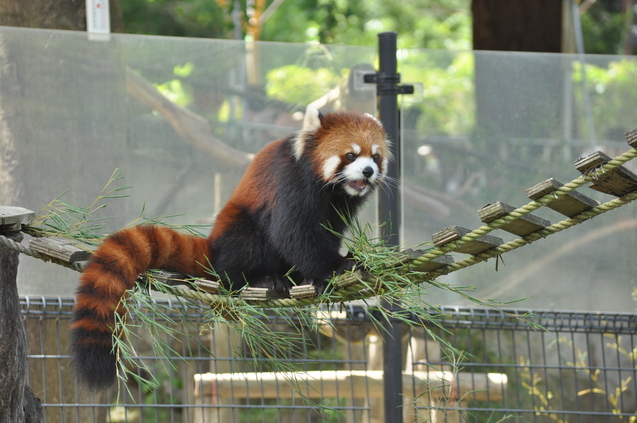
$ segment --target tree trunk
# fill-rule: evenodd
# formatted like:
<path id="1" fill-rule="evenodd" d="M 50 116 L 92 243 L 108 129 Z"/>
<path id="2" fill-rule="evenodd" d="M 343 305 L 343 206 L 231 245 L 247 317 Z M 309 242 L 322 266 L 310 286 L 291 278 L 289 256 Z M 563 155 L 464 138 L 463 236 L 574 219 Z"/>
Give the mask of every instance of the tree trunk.
<path id="1" fill-rule="evenodd" d="M 7 26 L 68 30 L 86 31 L 86 3 L 82 0 L 0 0 L 0 25 Z M 119 0 L 110 0 L 111 32 L 124 32 L 123 17 Z"/>
<path id="2" fill-rule="evenodd" d="M 562 16 L 563 2 L 559 0 L 473 0 L 472 4 L 473 24 L 473 45 L 475 50 L 519 51 L 536 52 L 562 52 Z"/>
<path id="3" fill-rule="evenodd" d="M 8 423 L 31 423 L 42 422 L 40 401 L 26 384 L 27 364 L 27 344 L 25 332 L 21 317 L 20 306 L 17 287 L 18 252 L 0 245 L 0 341 L 0 362 L 2 366 L 0 373 L 0 421 Z M 14 231 L 6 232 L 0 230 L 1 234 L 14 241 L 19 242 L 23 237 L 22 233 Z"/>

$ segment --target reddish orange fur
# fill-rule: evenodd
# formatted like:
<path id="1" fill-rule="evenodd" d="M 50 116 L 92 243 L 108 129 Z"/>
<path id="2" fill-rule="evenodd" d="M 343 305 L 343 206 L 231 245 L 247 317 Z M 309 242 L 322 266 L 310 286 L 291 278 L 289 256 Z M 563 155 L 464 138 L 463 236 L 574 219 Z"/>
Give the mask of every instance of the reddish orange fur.
<path id="1" fill-rule="evenodd" d="M 322 116 L 317 112 L 306 114 L 308 123 L 298 135 L 270 143 L 256 155 L 238 186 L 218 216 L 208 239 L 183 234 L 165 227 L 148 225 L 125 229 L 107 237 L 94 254 L 80 278 L 72 326 L 72 354 L 78 377 L 91 387 L 101 389 L 109 386 L 116 380 L 117 352 L 112 350 L 112 339 L 116 314 L 123 315 L 124 311 L 120 302 L 126 291 L 134 286 L 137 276 L 150 268 L 162 268 L 197 277 L 207 277 L 206 266 L 213 265 L 226 289 L 239 289 L 247 283 L 285 291 L 290 289 L 292 282 L 312 284 L 320 294 L 325 288 L 331 275 L 353 267 L 353 262 L 340 254 L 341 237 L 346 227 L 345 219 L 351 219 L 370 193 L 383 180 L 389 154 L 382 125 L 369 116 L 353 113 L 338 113 Z M 326 177 L 323 166 L 328 160 L 331 164 L 324 167 L 340 171 L 354 169 L 355 175 Z M 352 168 L 352 143 L 363 158 L 355 163 L 369 163 L 366 168 Z M 352 184 L 364 184 L 357 192 Z M 379 157 L 375 157 L 372 148 L 375 144 Z"/>
<path id="2" fill-rule="evenodd" d="M 150 268 L 163 268 L 195 276 L 204 277 L 206 273 L 204 268 L 209 254 L 207 239 L 178 233 L 169 228 L 157 226 L 137 226 L 120 231 L 106 238 L 93 255 L 81 276 L 74 309 L 74 318 L 71 326 L 76 367 L 84 371 L 95 370 L 81 368 L 96 366 L 76 362 L 80 360 L 94 360 L 90 357 L 101 356 L 105 367 L 103 371 L 97 371 L 97 382 L 93 381 L 88 374 L 81 375 L 89 385 L 100 387 L 104 380 L 112 381 L 115 369 L 111 362 L 112 334 L 115 321 L 114 316 L 121 299 L 127 290 L 132 288 L 139 274 Z M 94 351 L 89 354 L 82 351 Z"/>
<path id="3" fill-rule="evenodd" d="M 386 144 L 386 136 L 384 132 L 378 130 L 378 126 L 373 119 L 365 118 L 360 118 L 355 121 L 352 118 L 351 114 L 341 113 L 336 113 L 328 116 L 330 121 L 329 126 L 320 127 L 315 133 L 315 137 L 321 140 L 312 159 L 312 162 L 316 172 L 320 174 L 322 164 L 326 162 L 329 158 L 335 155 L 342 156 L 351 151 L 351 146 L 354 142 L 361 147 L 361 155 L 372 156 L 372 145 L 378 145 L 378 153 L 383 157 L 391 157 Z M 334 127 L 338 127 L 338 131 L 330 130 Z M 387 169 L 380 169 L 384 173 Z"/>

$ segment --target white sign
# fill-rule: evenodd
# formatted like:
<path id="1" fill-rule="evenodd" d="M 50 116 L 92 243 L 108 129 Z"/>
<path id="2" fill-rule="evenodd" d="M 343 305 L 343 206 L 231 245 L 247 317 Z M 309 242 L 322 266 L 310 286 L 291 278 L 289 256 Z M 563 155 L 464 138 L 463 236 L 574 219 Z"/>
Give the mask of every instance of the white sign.
<path id="1" fill-rule="evenodd" d="M 109 0 L 86 0 L 87 30 L 90 38 L 103 38 L 99 35 L 106 35 L 106 39 L 110 33 L 110 21 Z"/>

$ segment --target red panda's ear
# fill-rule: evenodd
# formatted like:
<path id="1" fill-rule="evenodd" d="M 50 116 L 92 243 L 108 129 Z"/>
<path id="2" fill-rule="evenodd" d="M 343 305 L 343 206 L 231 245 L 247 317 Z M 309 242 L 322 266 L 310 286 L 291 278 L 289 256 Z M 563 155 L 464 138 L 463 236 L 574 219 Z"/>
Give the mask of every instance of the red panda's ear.
<path id="1" fill-rule="evenodd" d="M 310 132 L 314 131 L 319 128 L 320 128 L 322 120 L 323 120 L 323 116 L 315 106 L 310 104 L 307 108 L 305 114 L 303 124 L 302 131 L 306 132 Z"/>
<path id="2" fill-rule="evenodd" d="M 311 136 L 311 134 L 321 127 L 323 116 L 314 105 L 309 105 L 306 110 L 301 131 L 296 135 L 296 139 L 294 141 L 294 155 L 297 160 L 301 159 L 306 144 Z"/>
<path id="3" fill-rule="evenodd" d="M 377 118 L 373 115 L 369 113 L 365 113 L 366 116 L 374 121 L 379 125 L 382 127 L 383 127 L 382 122 Z"/>

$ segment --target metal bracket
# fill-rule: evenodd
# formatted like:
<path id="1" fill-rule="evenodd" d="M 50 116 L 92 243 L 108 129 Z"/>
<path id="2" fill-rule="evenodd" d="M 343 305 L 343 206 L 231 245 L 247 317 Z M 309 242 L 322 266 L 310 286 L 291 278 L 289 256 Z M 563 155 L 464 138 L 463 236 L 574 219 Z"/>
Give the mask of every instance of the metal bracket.
<path id="1" fill-rule="evenodd" d="M 378 72 L 374 74 L 364 74 L 364 83 L 377 84 L 377 95 L 381 96 L 384 95 L 393 95 L 414 94 L 414 86 L 410 84 L 399 85 L 401 78 L 400 73 Z"/>

